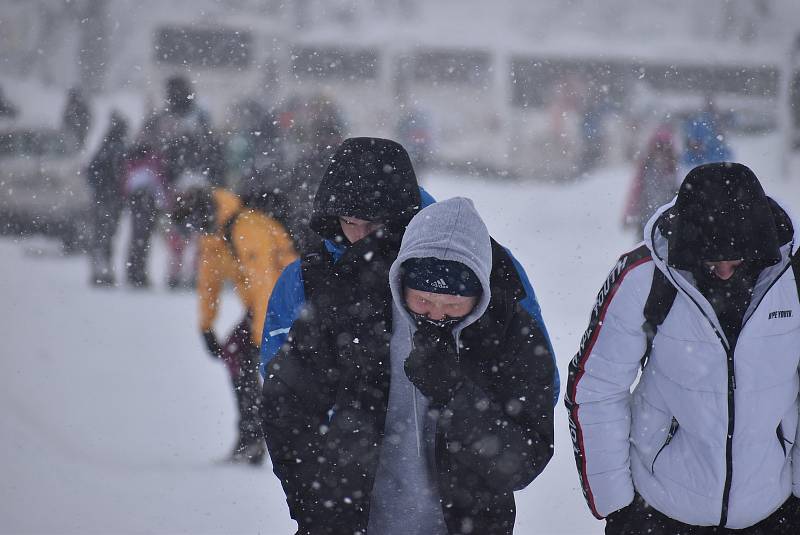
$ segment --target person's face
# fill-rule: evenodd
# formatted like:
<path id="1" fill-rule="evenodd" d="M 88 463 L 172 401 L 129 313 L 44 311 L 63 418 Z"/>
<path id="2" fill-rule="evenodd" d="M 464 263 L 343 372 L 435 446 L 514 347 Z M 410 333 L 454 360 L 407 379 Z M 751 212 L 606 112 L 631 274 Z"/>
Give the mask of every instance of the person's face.
<path id="1" fill-rule="evenodd" d="M 340 216 L 339 221 L 344 235 L 352 245 L 372 233 L 381 228 L 383 224 L 379 222 L 375 222 L 363 220 L 357 218 L 346 216 Z"/>
<path id="2" fill-rule="evenodd" d="M 440 321 L 448 319 L 462 318 L 471 312 L 477 304 L 478 297 L 470 297 L 464 296 L 432 293 L 409 288 L 405 288 L 404 295 L 407 307 L 414 313 L 424 316 L 433 321 Z"/>
<path id="3" fill-rule="evenodd" d="M 729 260 L 710 262 L 704 262 L 706 267 L 713 275 L 722 280 L 728 280 L 733 276 L 737 268 L 742 264 L 743 260 Z"/>

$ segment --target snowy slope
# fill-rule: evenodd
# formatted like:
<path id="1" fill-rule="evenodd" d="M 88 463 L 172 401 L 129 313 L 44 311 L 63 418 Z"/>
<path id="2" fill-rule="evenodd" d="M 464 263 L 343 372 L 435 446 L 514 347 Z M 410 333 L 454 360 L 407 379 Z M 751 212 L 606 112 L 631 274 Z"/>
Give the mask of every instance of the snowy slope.
<path id="1" fill-rule="evenodd" d="M 193 295 L 169 293 L 160 287 L 148 292 L 87 289 L 87 259 L 58 257 L 54 244 L 39 240 L 0 240 L 0 344 L 0 533 L 247 533 L 280 534 L 293 532 L 279 484 L 268 466 L 258 469 L 214 464 L 231 448 L 234 435 L 234 408 L 223 367 L 206 356 L 196 329 L 196 302 Z M 588 320 L 592 299 L 616 257 L 633 245 L 633 237 L 622 232 L 617 224 L 631 168 L 607 169 L 569 185 L 465 179 L 441 175 L 423 177 L 424 184 L 438 199 L 462 194 L 473 198 L 495 237 L 513 250 L 532 277 L 557 354 L 562 378 Z M 518 534 L 600 534 L 604 525 L 591 517 L 579 489 L 563 403 L 557 406 L 555 457 L 537 480 L 518 496 Z M 796 213 L 800 210 L 800 175 L 790 181 L 780 177 L 775 138 L 736 141 L 737 154 L 764 180 L 766 189 Z M 227 293 L 219 326 L 220 333 L 237 320 L 240 311 L 233 293 Z M 155 243 L 154 282 L 163 282 L 164 248 Z"/>

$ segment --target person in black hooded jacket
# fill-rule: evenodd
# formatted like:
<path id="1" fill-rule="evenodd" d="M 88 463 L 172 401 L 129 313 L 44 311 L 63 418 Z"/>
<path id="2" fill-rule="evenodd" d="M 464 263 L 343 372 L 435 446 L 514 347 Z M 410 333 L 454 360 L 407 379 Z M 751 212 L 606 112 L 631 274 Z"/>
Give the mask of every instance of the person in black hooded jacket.
<path id="1" fill-rule="evenodd" d="M 263 388 L 263 427 L 274 470 L 283 485 L 291 515 L 299 524 L 299 533 L 324 533 L 322 526 L 330 523 L 324 500 L 318 497 L 315 487 L 330 489 L 342 483 L 341 492 L 362 488 L 358 464 L 372 461 L 352 451 L 338 450 L 337 459 L 322 460 L 329 411 L 362 391 L 353 382 L 361 365 L 355 355 L 389 354 L 391 295 L 388 284 L 388 271 L 397 254 L 405 226 L 419 209 L 421 202 L 417 180 L 405 149 L 393 141 L 375 138 L 352 138 L 344 141 L 331 160 L 315 196 L 310 226 L 321 237 L 320 242 L 304 251 L 298 266 L 304 302 L 278 355 L 269 361 Z M 336 427 L 358 425 L 357 421 L 336 417 Z M 369 444 L 362 444 L 361 450 L 369 450 Z M 340 533 L 348 521 L 337 527 Z M 270 334 L 267 320 L 265 336 Z"/>
<path id="2" fill-rule="evenodd" d="M 661 207 L 645 226 L 643 245 L 622 255 L 596 298 L 590 324 L 571 363 L 565 399 L 578 470 L 588 506 L 598 519 L 606 518 L 605 535 L 785 535 L 797 533 L 800 522 L 800 462 L 798 412 L 798 364 L 800 360 L 800 304 L 794 270 L 798 269 L 798 225 L 776 201 L 768 197 L 752 169 L 734 162 L 718 162 L 694 167 L 682 182 L 674 201 Z"/>
<path id="3" fill-rule="evenodd" d="M 92 201 L 90 213 L 92 225 L 92 240 L 90 254 L 92 270 L 90 283 L 97 286 L 112 286 L 115 282 L 112 258 L 113 254 L 112 247 L 123 207 L 124 195 L 122 189 L 126 151 L 126 143 L 128 124 L 124 117 L 116 111 L 111 113 L 109 126 L 101 145 L 88 166 L 86 177 L 92 193 Z"/>
<path id="4" fill-rule="evenodd" d="M 347 139 L 335 154 L 316 194 L 310 226 L 323 238 L 317 248 L 302 255 L 299 268 L 304 302 L 276 355 L 269 354 L 270 337 L 285 329 L 270 329 L 270 311 L 267 315 L 262 361 L 264 371 L 263 428 L 274 470 L 286 494 L 290 515 L 298 522 L 298 534 L 342 534 L 365 533 L 370 519 L 370 505 L 386 424 L 391 376 L 389 363 L 392 334 L 392 295 L 389 283 L 389 269 L 397 257 L 405 227 L 420 208 L 420 192 L 406 151 L 395 142 L 371 138 Z M 523 487 L 543 468 L 552 453 L 552 402 L 555 371 L 553 365 L 539 371 L 546 380 L 547 409 L 540 424 L 525 427 L 535 438 L 512 442 L 528 445 L 505 456 L 490 454 L 480 460 L 478 438 L 490 432 L 478 411 L 464 411 L 455 428 L 476 431 L 464 434 L 463 451 L 460 455 L 456 444 L 437 443 L 435 466 L 448 533 L 511 534 L 514 521 L 513 491 Z M 517 264 L 504 248 L 492 242 L 492 302 L 468 342 L 476 349 L 475 365 L 482 369 L 494 362 L 494 356 L 476 357 L 501 339 L 508 347 L 536 349 L 538 357 L 552 355 L 543 325 L 531 318 L 522 302 L 536 299 L 519 273 Z M 483 400 L 487 414 L 504 414 L 504 405 L 492 397 Z M 515 384 L 491 384 L 491 391 L 519 391 Z M 520 469 L 518 474 L 508 475 L 508 462 Z M 504 431 L 497 429 L 494 436 L 505 437 Z M 461 403 L 477 401 L 466 397 Z"/>

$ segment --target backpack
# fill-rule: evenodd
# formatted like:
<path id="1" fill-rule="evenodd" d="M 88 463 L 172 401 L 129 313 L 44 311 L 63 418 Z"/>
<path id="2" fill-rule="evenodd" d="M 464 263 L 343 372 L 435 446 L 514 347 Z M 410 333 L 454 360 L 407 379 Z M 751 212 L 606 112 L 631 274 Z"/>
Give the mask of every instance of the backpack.
<path id="1" fill-rule="evenodd" d="M 663 323 L 673 304 L 677 294 L 677 288 L 671 284 L 664 273 L 655 266 L 650 291 L 644 307 L 645 321 L 641 327 L 647 338 L 647 343 L 644 355 L 641 360 L 641 367 L 643 370 L 649 359 L 653 346 L 653 342 L 659 326 Z M 792 256 L 790 263 L 793 270 L 799 298 L 800 300 L 800 250 Z"/>
<path id="2" fill-rule="evenodd" d="M 262 194 L 253 194 L 246 196 L 240 196 L 242 203 L 241 208 L 226 221 L 221 228 L 223 240 L 225 241 L 234 257 L 238 259 L 238 254 L 234 245 L 233 232 L 233 228 L 241 215 L 249 210 L 261 213 L 274 220 L 283 227 L 286 231 L 295 249 L 298 250 L 298 239 L 293 231 L 291 214 L 289 213 L 288 206 L 284 197 L 274 193 L 264 193 Z"/>

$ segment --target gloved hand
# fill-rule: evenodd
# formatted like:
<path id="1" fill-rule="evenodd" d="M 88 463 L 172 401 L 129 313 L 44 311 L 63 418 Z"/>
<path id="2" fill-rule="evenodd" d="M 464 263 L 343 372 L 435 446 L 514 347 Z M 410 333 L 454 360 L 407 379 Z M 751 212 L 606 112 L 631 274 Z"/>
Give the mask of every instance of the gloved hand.
<path id="1" fill-rule="evenodd" d="M 431 398 L 435 405 L 442 406 L 449 402 L 455 392 L 463 382 L 464 378 L 457 359 L 455 343 L 449 326 L 442 328 L 424 322 L 419 324 L 413 338 L 414 346 L 405 361 L 404 368 L 407 377 L 426 397 Z"/>
<path id="2" fill-rule="evenodd" d="M 223 349 L 220 345 L 215 334 L 212 330 L 202 331 L 202 335 L 209 353 L 215 358 L 221 358 L 223 355 Z"/>

